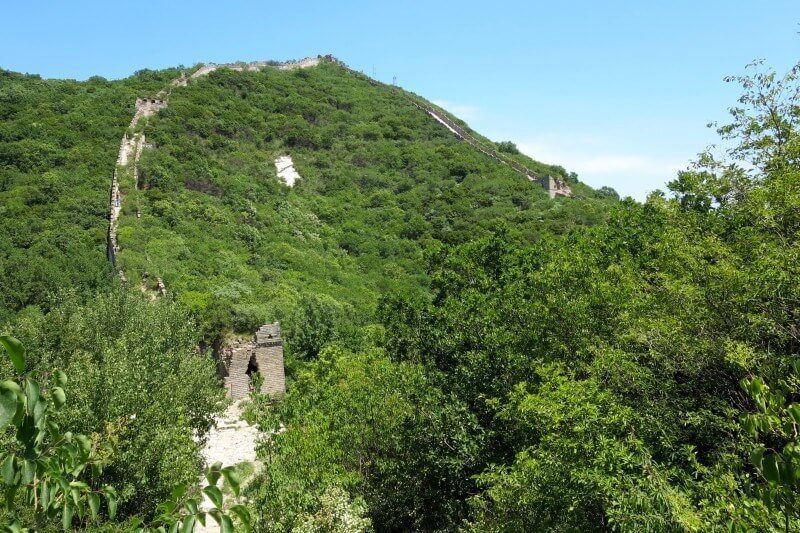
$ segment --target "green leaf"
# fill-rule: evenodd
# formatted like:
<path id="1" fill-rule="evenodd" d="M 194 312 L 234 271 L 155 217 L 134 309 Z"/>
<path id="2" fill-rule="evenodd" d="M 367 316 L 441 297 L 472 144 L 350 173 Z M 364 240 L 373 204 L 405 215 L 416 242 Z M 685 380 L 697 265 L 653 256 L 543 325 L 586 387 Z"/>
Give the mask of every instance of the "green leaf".
<path id="1" fill-rule="evenodd" d="M 15 468 L 15 457 L 13 453 L 7 456 L 0 467 L 0 472 L 6 485 L 13 485 L 16 471 Z"/>
<path id="2" fill-rule="evenodd" d="M 86 455 L 90 454 L 91 448 L 91 440 L 86 436 L 82 434 L 75 434 L 75 440 L 79 443 L 81 451 Z"/>
<path id="3" fill-rule="evenodd" d="M 50 501 L 49 497 L 50 497 L 49 485 L 47 480 L 43 480 L 40 485 L 40 494 L 39 499 L 41 507 L 46 510 L 49 506 Z"/>
<path id="4" fill-rule="evenodd" d="M 195 518 L 193 515 L 186 516 L 183 521 L 182 528 L 182 533 L 192 533 L 194 526 L 195 522 Z"/>
<path id="5" fill-rule="evenodd" d="M 90 509 L 92 518 L 96 520 L 99 513 L 100 502 L 100 498 L 98 494 L 94 493 L 89 493 L 87 497 L 88 504 Z"/>
<path id="6" fill-rule="evenodd" d="M 39 400 L 40 394 L 40 390 L 39 386 L 37 382 L 31 379 L 27 378 L 25 381 L 25 385 L 24 389 L 27 400 L 27 408 L 29 413 L 33 412 Z"/>
<path id="7" fill-rule="evenodd" d="M 4 389 L 22 395 L 22 390 L 20 386 L 17 382 L 10 380 L 7 380 L 0 382 L 0 389 Z"/>
<path id="8" fill-rule="evenodd" d="M 221 533 L 233 533 L 233 524 L 231 519 L 227 514 L 222 514 L 220 517 L 221 521 L 220 522 L 221 529 Z"/>
<path id="9" fill-rule="evenodd" d="M 62 526 L 65 532 L 71 529 L 71 526 L 73 514 L 74 511 L 66 500 L 63 507 L 62 518 Z"/>
<path id="10" fill-rule="evenodd" d="M 251 530 L 251 520 L 249 512 L 247 508 L 244 505 L 238 504 L 230 507 L 230 512 L 237 516 L 242 523 L 244 529 L 248 531 Z"/>
<path id="11" fill-rule="evenodd" d="M 54 387 L 52 393 L 52 397 L 55 405 L 57 409 L 59 409 L 64 406 L 66 402 L 66 398 L 64 390 L 60 387 Z"/>
<path id="12" fill-rule="evenodd" d="M 17 396 L 11 391 L 0 389 L 0 431 L 9 424 L 17 410 Z"/>
<path id="13" fill-rule="evenodd" d="M 62 387 L 66 386 L 68 380 L 67 379 L 67 375 L 62 371 L 57 369 L 56 374 L 56 381 L 59 386 Z"/>
<path id="14" fill-rule="evenodd" d="M 23 460 L 21 467 L 21 483 L 26 485 L 32 482 L 35 474 L 36 467 L 34 462 L 27 460 Z"/>
<path id="15" fill-rule="evenodd" d="M 787 411 L 790 416 L 792 420 L 795 424 L 800 424 L 800 405 L 796 404 L 791 404 L 787 409 Z"/>
<path id="16" fill-rule="evenodd" d="M 106 492 L 107 505 L 109 518 L 113 519 L 116 515 L 117 507 L 117 498 L 115 493 Z"/>
<path id="17" fill-rule="evenodd" d="M 196 514 L 198 510 L 198 501 L 192 498 L 187 500 L 184 505 L 189 510 L 191 514 Z"/>
<path id="18" fill-rule="evenodd" d="M 80 505 L 80 490 L 76 487 L 71 487 L 70 490 L 70 494 L 73 501 L 77 509 Z"/>
<path id="19" fill-rule="evenodd" d="M 20 373 L 24 372 L 25 368 L 25 348 L 19 340 L 13 337 L 4 335 L 0 335 L 0 345 L 2 345 L 9 357 L 15 369 Z"/>
<path id="20" fill-rule="evenodd" d="M 231 488 L 235 496 L 239 496 L 240 484 L 240 478 L 238 474 L 232 467 L 228 467 L 221 471 L 223 476 L 225 480 Z"/>
<path id="21" fill-rule="evenodd" d="M 780 479 L 780 473 L 777 456 L 775 454 L 771 454 L 764 457 L 762 461 L 762 473 L 766 480 L 771 483 L 778 483 Z"/>
<path id="22" fill-rule="evenodd" d="M 184 495 L 187 489 L 188 485 L 185 483 L 176 486 L 172 489 L 171 496 L 172 500 L 176 502 Z"/>
<path id="23" fill-rule="evenodd" d="M 208 484 L 214 486 L 216 485 L 220 477 L 221 462 L 216 462 L 209 467 L 206 472 L 206 479 L 208 480 Z"/>
<path id="24" fill-rule="evenodd" d="M 47 419 L 44 415 L 46 410 L 46 405 L 43 401 L 38 401 L 35 405 L 33 412 L 35 426 L 39 429 L 44 429 L 46 424 Z"/>
<path id="25" fill-rule="evenodd" d="M 214 504 L 216 508 L 222 509 L 223 496 L 219 488 L 213 485 L 209 485 L 202 490 L 209 498 Z"/>

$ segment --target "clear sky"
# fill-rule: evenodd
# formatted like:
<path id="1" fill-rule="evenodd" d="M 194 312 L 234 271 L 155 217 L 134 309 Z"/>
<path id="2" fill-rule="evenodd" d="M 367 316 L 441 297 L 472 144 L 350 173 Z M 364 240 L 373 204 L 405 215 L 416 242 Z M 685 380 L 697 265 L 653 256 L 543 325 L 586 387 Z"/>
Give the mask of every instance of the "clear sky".
<path id="1" fill-rule="evenodd" d="M 743 1 L 739 0 L 484 2 L 337 1 L 236 1 L 148 2 L 4 0 L 0 50 L 0 67 L 50 77 L 85 79 L 93 74 L 118 79 L 138 69 L 240 60 L 285 59 L 332 53 L 352 66 L 387 82 L 397 75 L 398 84 L 450 109 L 481 133 L 495 140 L 511 140 L 533 158 L 563 165 L 592 186 L 608 185 L 639 199 L 668 180 L 716 136 L 705 125 L 712 120 L 725 120 L 726 109 L 734 104 L 739 91 L 721 81 L 724 75 L 741 73 L 748 62 L 761 57 L 781 72 L 800 59 L 800 1 Z"/>

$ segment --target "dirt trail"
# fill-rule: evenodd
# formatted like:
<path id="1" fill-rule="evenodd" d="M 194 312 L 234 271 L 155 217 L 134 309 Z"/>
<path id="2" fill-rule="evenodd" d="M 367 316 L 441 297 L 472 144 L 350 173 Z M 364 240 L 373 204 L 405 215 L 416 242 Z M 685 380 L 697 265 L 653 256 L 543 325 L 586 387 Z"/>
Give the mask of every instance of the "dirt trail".
<path id="1" fill-rule="evenodd" d="M 210 433 L 202 453 L 207 465 L 217 462 L 221 462 L 223 466 L 233 466 L 245 462 L 255 463 L 257 468 L 256 455 L 256 445 L 258 434 L 258 429 L 244 421 L 241 416 L 241 399 L 230 405 L 224 414 L 216 419 L 216 426 Z M 219 527 L 212 518 L 208 518 L 205 526 L 196 524 L 194 531 L 205 533 L 221 531 Z M 212 502 L 206 497 L 203 501 L 201 508 L 206 511 L 213 508 Z M 206 479 L 201 477 L 200 484 L 205 485 Z M 226 495 L 226 500 L 232 497 L 232 495 Z M 222 485 L 222 479 L 218 484 Z"/>

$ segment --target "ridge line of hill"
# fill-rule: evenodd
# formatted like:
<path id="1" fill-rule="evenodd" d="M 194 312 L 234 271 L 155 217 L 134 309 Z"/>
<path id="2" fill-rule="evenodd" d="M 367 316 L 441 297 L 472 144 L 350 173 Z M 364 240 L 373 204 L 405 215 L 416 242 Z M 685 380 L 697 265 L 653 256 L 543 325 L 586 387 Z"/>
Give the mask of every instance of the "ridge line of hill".
<path id="1" fill-rule="evenodd" d="M 423 111 L 439 122 L 460 139 L 465 141 L 479 151 L 501 163 L 508 165 L 517 172 L 522 174 L 530 181 L 539 183 L 548 193 L 551 199 L 558 195 L 569 197 L 573 196 L 571 190 L 564 180 L 548 175 L 540 176 L 530 169 L 511 158 L 505 157 L 493 149 L 488 147 L 440 111 L 432 107 L 419 102 L 405 91 L 393 85 L 389 85 L 352 69 L 345 63 L 332 55 L 324 56 L 324 58 L 374 86 L 391 90 L 394 94 L 398 94 L 414 106 Z"/>
<path id="2" fill-rule="evenodd" d="M 195 79 L 222 68 L 238 71 L 255 71 L 267 68 L 290 70 L 314 67 L 325 61 L 338 66 L 355 77 L 366 81 L 372 86 L 391 91 L 441 124 L 458 138 L 499 163 L 507 165 L 530 181 L 540 184 L 552 199 L 558 196 L 572 197 L 572 191 L 565 181 L 549 174 L 540 175 L 512 158 L 501 154 L 478 139 L 465 128 L 455 122 L 445 112 L 429 105 L 421 99 L 398 87 L 381 82 L 351 68 L 341 60 L 330 54 L 323 56 L 311 57 L 283 62 L 271 61 L 237 62 L 221 64 L 209 63 L 202 64 L 188 76 L 184 73 L 172 81 L 152 98 L 136 98 L 136 110 L 129 126 L 123 135 L 112 180 L 109 202 L 109 221 L 107 249 L 108 260 L 115 266 L 122 281 L 127 281 L 121 266 L 117 268 L 116 253 L 120 248 L 117 238 L 118 222 L 122 212 L 123 190 L 120 183 L 123 174 L 131 173 L 134 188 L 138 188 L 138 162 L 146 143 L 144 133 L 136 131 L 140 120 L 151 116 L 167 106 L 171 87 L 188 85 L 189 79 Z M 158 277 L 157 284 L 160 295 L 166 293 L 163 281 Z"/>

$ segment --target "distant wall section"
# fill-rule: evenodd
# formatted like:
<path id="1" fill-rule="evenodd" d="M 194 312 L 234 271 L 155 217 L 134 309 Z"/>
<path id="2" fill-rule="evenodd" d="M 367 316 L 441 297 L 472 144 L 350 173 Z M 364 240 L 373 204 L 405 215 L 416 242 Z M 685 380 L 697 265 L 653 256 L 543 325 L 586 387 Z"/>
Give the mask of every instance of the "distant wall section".
<path id="1" fill-rule="evenodd" d="M 285 393 L 285 380 L 283 346 L 279 322 L 271 324 L 266 324 L 260 327 L 252 339 L 235 343 L 225 349 L 221 355 L 219 363 L 219 369 L 224 379 L 227 393 L 233 399 L 245 398 L 252 390 L 252 379 L 255 373 L 260 374 L 262 380 L 261 392 L 271 396 L 281 395 Z"/>

